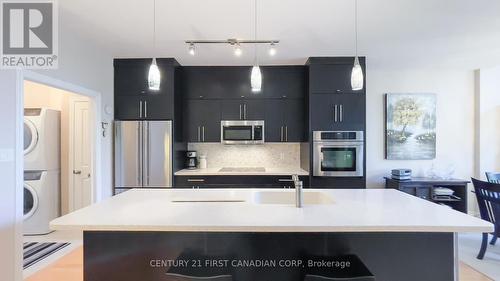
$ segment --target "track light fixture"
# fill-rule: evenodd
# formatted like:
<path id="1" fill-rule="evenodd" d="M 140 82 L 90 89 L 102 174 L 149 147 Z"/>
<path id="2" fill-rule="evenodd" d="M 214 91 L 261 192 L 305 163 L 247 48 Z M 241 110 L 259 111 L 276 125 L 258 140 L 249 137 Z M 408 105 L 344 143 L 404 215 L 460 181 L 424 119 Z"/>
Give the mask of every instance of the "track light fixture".
<path id="1" fill-rule="evenodd" d="M 273 56 L 277 53 L 276 46 L 281 41 L 277 40 L 248 40 L 231 38 L 224 40 L 186 40 L 185 43 L 188 44 L 189 52 L 192 56 L 194 52 L 195 54 L 196 49 L 195 45 L 206 44 L 227 44 L 233 46 L 233 52 L 235 56 L 240 57 L 243 53 L 242 45 L 245 44 L 255 45 L 256 46 L 260 44 L 266 44 L 270 46 L 269 51 L 269 56 Z"/>

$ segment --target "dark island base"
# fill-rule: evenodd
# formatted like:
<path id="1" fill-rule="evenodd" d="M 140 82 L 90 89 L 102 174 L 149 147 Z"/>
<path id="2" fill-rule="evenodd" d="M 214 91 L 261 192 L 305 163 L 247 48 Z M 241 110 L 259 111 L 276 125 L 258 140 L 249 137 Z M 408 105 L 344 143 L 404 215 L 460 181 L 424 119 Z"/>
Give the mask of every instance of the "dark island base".
<path id="1" fill-rule="evenodd" d="M 345 277 L 355 271 L 362 271 L 365 266 L 356 264 L 357 257 L 374 276 L 370 278 L 352 280 L 400 281 L 456 281 L 454 237 L 454 233 L 228 233 L 176 232 L 120 232 L 86 231 L 84 235 L 84 281 L 128 281 L 199 280 L 178 277 L 188 274 L 200 277 L 205 275 L 218 276 L 219 279 L 203 279 L 207 280 L 226 280 L 251 281 L 260 280 L 287 281 L 304 280 L 306 274 L 340 276 Z M 324 261 L 324 263 L 307 264 L 313 261 Z M 351 262 L 351 268 L 345 268 L 346 262 Z"/>

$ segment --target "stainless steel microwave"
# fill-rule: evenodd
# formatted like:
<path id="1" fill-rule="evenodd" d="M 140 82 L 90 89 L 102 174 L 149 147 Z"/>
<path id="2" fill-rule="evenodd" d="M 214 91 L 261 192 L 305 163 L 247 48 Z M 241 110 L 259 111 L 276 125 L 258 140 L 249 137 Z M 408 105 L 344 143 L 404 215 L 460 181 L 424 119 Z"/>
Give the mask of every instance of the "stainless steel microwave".
<path id="1" fill-rule="evenodd" d="M 221 143 L 226 144 L 264 144 L 264 120 L 235 120 L 233 121 L 221 121 Z"/>

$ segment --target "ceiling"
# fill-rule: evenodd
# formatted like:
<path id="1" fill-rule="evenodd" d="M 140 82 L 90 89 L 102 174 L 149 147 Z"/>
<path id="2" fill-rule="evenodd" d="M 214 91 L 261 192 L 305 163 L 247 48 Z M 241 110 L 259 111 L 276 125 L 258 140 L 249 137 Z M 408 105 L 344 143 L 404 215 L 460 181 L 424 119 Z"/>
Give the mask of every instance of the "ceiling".
<path id="1" fill-rule="evenodd" d="M 153 47 L 153 0 L 60 0 L 60 22 L 72 31 L 93 41 L 116 57 L 175 57 L 182 65 L 247 65 L 253 62 L 253 50 L 249 47 L 243 47 L 243 55 L 238 58 L 233 55 L 231 47 L 224 45 L 198 45 L 196 56 L 190 56 L 184 41 L 188 39 L 225 39 L 229 38 L 250 39 L 254 37 L 253 27 L 254 5 L 252 0 L 156 0 L 156 48 Z M 444 64 L 477 67 L 490 64 L 500 64 L 500 1 L 490 0 L 359 0 L 359 54 L 368 56 L 371 63 L 385 63 L 434 61 Z M 258 39 L 279 39 L 278 52 L 274 57 L 267 56 L 267 46 L 259 47 L 259 62 L 263 64 L 302 64 L 310 56 L 341 56 L 354 55 L 354 0 L 258 0 Z"/>

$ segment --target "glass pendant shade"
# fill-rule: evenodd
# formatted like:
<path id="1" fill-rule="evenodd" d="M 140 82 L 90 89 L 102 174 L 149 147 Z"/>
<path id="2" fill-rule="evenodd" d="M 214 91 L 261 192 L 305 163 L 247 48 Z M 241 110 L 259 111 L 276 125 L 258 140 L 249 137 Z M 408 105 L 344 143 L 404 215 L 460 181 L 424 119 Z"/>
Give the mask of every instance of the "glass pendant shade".
<path id="1" fill-rule="evenodd" d="M 153 58 L 152 63 L 149 69 L 148 77 L 148 81 L 149 89 L 151 90 L 158 91 L 160 88 L 160 79 L 161 81 L 160 73 L 159 69 L 156 63 L 156 58 Z"/>
<path id="2" fill-rule="evenodd" d="M 262 80 L 262 76 L 260 68 L 258 65 L 254 65 L 251 72 L 251 84 L 252 92 L 260 92 L 261 90 Z"/>
<path id="3" fill-rule="evenodd" d="M 352 90 L 359 90 L 363 89 L 364 85 L 364 80 L 363 71 L 359 62 L 359 58 L 356 56 L 351 75 L 351 84 Z"/>

